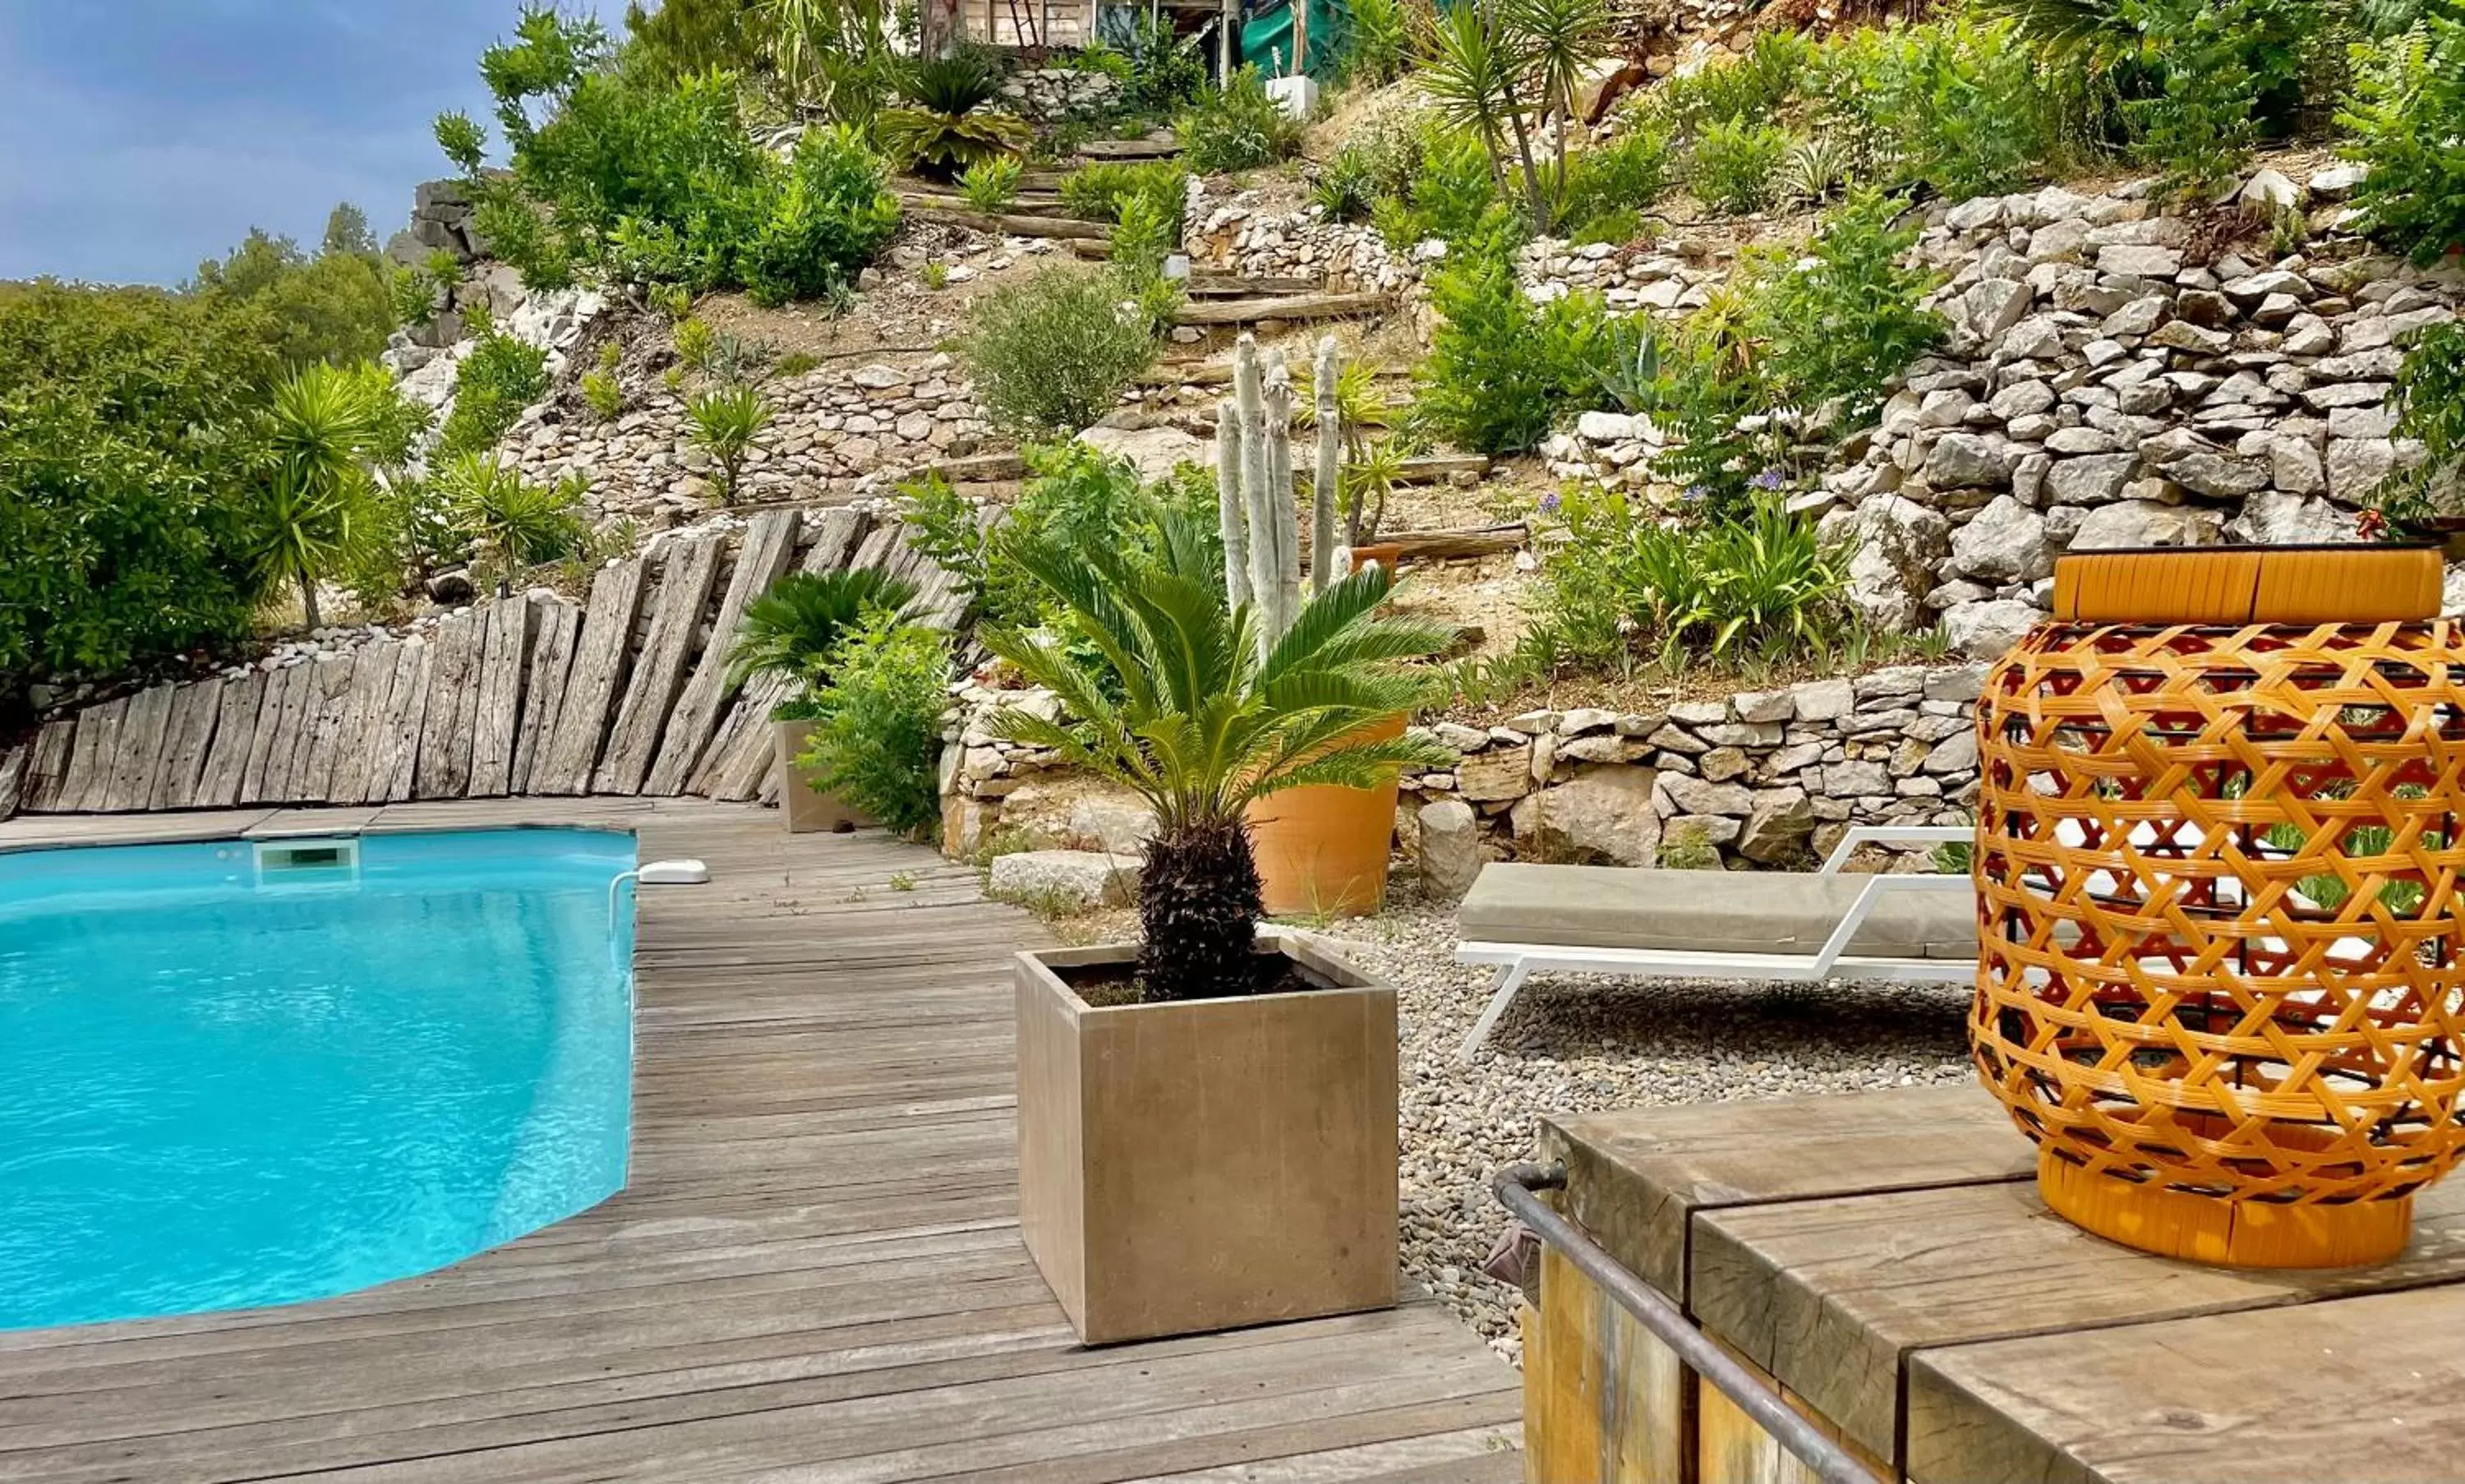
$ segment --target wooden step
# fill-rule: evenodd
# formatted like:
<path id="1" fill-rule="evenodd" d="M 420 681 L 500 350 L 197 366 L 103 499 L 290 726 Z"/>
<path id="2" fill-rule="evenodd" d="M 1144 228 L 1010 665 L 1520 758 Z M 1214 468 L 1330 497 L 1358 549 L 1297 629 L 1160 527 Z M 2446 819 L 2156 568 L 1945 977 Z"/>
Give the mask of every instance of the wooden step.
<path id="1" fill-rule="evenodd" d="M 917 220 L 1009 235 L 1062 239 L 1105 239 L 1111 231 L 1107 225 L 1068 218 L 1010 214 L 989 215 L 971 210 L 938 208 L 916 208 L 907 213 Z"/>
<path id="2" fill-rule="evenodd" d="M 1083 161 L 1132 161 L 1168 158 L 1181 153 L 1178 142 L 1167 130 L 1136 140 L 1090 140 L 1077 149 L 1077 157 Z"/>
<path id="3" fill-rule="evenodd" d="M 1204 299 L 1185 303 L 1176 318 L 1179 324 L 1197 326 L 1248 324 L 1265 321 L 1282 321 L 1371 317 L 1385 312 L 1392 303 L 1389 295 L 1373 293 L 1327 293 L 1219 300 Z"/>

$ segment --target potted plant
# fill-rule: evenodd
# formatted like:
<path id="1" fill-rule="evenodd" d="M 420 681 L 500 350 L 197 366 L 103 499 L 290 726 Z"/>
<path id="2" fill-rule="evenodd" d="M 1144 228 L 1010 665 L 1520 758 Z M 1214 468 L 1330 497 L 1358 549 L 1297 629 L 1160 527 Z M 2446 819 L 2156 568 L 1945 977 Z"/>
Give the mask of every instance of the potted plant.
<path id="1" fill-rule="evenodd" d="M 1367 730 L 1426 698 L 1426 681 L 1400 666 L 1441 649 L 1441 631 L 1379 616 L 1390 578 L 1374 566 L 1324 588 L 1277 626 L 1248 603 L 1232 606 L 1204 530 L 1168 512 L 1153 558 L 1041 543 L 1015 551 L 1022 569 L 1059 601 L 1069 642 L 1018 631 L 992 632 L 986 643 L 1064 703 L 1061 720 L 1011 709 L 996 727 L 1135 791 L 1156 811 L 1138 891 L 1138 943 L 1021 954 L 1017 961 L 1022 1228 L 1029 1247 L 1085 1341 L 1121 1340 L 1386 1306 L 1394 1299 L 1397 1229 L 1397 1030 L 1394 990 L 1293 934 L 1260 930 L 1259 882 L 1244 813 L 1254 801 L 1305 785 L 1363 786 L 1438 756 L 1432 742 Z"/>
<path id="2" fill-rule="evenodd" d="M 788 694 L 771 711 L 773 748 L 783 815 L 789 832 L 846 831 L 872 821 L 819 787 L 798 760 L 806 752 L 832 660 L 843 638 L 857 629 L 871 611 L 897 611 L 915 597 L 913 585 L 876 569 L 788 574 L 746 606 L 730 653 L 732 683 L 739 685 L 757 676 L 772 676 L 788 686 Z"/>

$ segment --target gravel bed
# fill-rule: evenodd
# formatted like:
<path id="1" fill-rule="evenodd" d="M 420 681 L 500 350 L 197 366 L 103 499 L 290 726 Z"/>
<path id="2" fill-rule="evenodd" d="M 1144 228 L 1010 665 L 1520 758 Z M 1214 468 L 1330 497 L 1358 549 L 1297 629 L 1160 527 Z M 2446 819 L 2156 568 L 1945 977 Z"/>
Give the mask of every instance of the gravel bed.
<path id="1" fill-rule="evenodd" d="M 1406 904 L 1376 919 L 1337 924 L 1323 932 L 1354 962 L 1398 987 L 1401 1018 L 1402 1252 L 1405 1269 L 1505 1357 L 1520 1362 L 1515 1290 L 1479 1271 L 1507 1219 L 1485 1186 L 1495 1170 L 1535 1155 L 1539 1119 L 1554 1114 L 1956 1082 L 1969 1076 L 1964 1022 L 1969 992 L 1960 986 L 1719 985 L 1570 975 L 1534 976 L 1470 1067 L 1456 1060 L 1456 1048 L 1487 999 L 1494 970 L 1453 963 L 1457 935 L 1453 911 Z"/>

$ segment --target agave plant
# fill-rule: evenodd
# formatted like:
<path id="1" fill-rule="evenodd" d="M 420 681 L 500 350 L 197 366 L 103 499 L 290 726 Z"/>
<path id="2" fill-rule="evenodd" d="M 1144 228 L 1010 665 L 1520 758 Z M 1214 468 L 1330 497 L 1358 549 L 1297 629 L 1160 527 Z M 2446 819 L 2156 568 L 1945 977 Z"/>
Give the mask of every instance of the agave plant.
<path id="1" fill-rule="evenodd" d="M 919 62 L 912 70 L 902 90 L 908 104 L 880 112 L 876 122 L 877 135 L 884 149 L 916 170 L 947 178 L 987 160 L 1018 155 L 1033 142 L 1033 132 L 1019 118 L 984 106 L 998 95 L 1001 79 L 991 64 L 974 52 L 960 52 L 948 57 Z"/>
<path id="2" fill-rule="evenodd" d="M 1435 764 L 1445 754 L 1432 742 L 1408 736 L 1368 740 L 1365 727 L 1425 703 L 1434 686 L 1403 663 L 1439 653 L 1447 635 L 1430 625 L 1378 617 L 1390 579 L 1374 565 L 1314 595 L 1280 639 L 1261 653 L 1252 606 L 1227 609 L 1222 567 L 1205 535 L 1185 517 L 1166 516 L 1152 558 L 1135 558 L 1105 548 L 1021 543 L 1015 560 L 1063 610 L 1073 643 L 1016 629 L 991 631 L 985 642 L 1033 683 L 1052 689 L 1075 721 L 1049 720 L 1013 707 L 996 724 L 1010 739 L 1055 750 L 1065 763 L 1126 786 L 1153 808 L 1158 821 L 1139 888 L 1142 997 L 1154 1002 L 1249 993 L 1256 985 L 1253 942 L 1262 908 L 1244 810 L 1259 798 L 1302 786 L 1372 786 L 1403 766 Z"/>
<path id="3" fill-rule="evenodd" d="M 757 675 L 775 676 L 810 688 L 825 679 L 824 670 L 832 651 L 872 612 L 901 610 L 917 594 L 913 584 L 877 569 L 863 569 L 785 575 L 744 608 L 736 640 L 729 651 L 729 683 L 739 685 Z"/>

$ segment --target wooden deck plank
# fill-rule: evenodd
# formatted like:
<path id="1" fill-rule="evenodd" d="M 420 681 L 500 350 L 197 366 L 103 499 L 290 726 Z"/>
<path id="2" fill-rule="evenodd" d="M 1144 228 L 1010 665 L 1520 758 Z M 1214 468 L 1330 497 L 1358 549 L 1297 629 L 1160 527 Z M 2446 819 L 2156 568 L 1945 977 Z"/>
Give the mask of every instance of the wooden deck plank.
<path id="1" fill-rule="evenodd" d="M 100 811 L 108 795 L 110 772 L 116 761 L 120 730 L 128 700 L 122 698 L 85 708 L 77 715 L 74 750 L 58 808 L 63 812 Z"/>
<path id="2" fill-rule="evenodd" d="M 465 609 L 444 615 L 433 634 L 428 694 L 411 796 L 420 799 L 451 799 L 464 797 L 469 782 L 472 752 L 471 720 L 476 712 L 475 676 L 485 637 L 477 609 Z"/>
<path id="3" fill-rule="evenodd" d="M 27 777 L 33 746 L 20 743 L 0 753 L 0 821 L 6 821 L 17 813 L 26 792 Z"/>
<path id="4" fill-rule="evenodd" d="M 355 804 L 365 801 L 386 723 L 386 716 L 400 657 L 398 642 L 384 639 L 357 651 L 351 687 L 336 737 L 323 800 Z"/>
<path id="5" fill-rule="evenodd" d="M 61 797 L 69 777 L 74 751 L 77 723 L 74 717 L 63 717 L 45 723 L 32 744 L 22 807 L 26 812 L 51 812 L 59 808 Z"/>
<path id="6" fill-rule="evenodd" d="M 1078 1346 L 1017 1238 L 1009 950 L 1039 939 L 1032 920 L 976 897 L 972 875 L 878 834 L 788 837 L 766 811 L 693 800 L 450 801 L 361 809 L 259 810 L 233 830 L 430 829 L 513 823 L 598 822 L 637 831 L 644 854 L 696 854 L 712 862 L 712 886 L 645 892 L 639 908 L 634 1152 L 630 1187 L 598 1208 L 444 1271 L 313 1304 L 0 1336 L 0 1477 L 73 1484 L 108 1479 L 651 1480 L 737 1479 L 1262 1480 L 1509 1478 L 1519 1398 L 1514 1373 L 1434 1305 L 1090 1351 Z M 177 832 L 183 820 L 42 821 L 47 836 L 146 838 Z M 869 889 L 902 872 L 919 877 L 914 894 Z"/>
<path id="7" fill-rule="evenodd" d="M 326 802 L 331 796 L 330 786 L 364 650 L 321 657 L 309 667 L 313 671 L 314 704 L 303 720 L 302 735 L 285 802 L 314 804 Z"/>
<path id="8" fill-rule="evenodd" d="M 699 661 L 670 713 L 655 759 L 641 791 L 671 796 L 684 791 L 738 688 L 731 683 L 731 651 L 744 609 L 788 569 L 801 516 L 793 509 L 758 513 L 746 530 L 718 614 Z"/>
<path id="9" fill-rule="evenodd" d="M 194 806 L 218 717 L 220 694 L 225 682 L 217 676 L 177 687 L 153 786 L 144 807 L 156 810 L 188 808 Z"/>
<path id="10" fill-rule="evenodd" d="M 410 800 L 415 788 L 417 758 L 425 726 L 426 707 L 435 647 L 425 639 L 413 638 L 398 646 L 387 707 L 377 732 L 366 786 L 357 802 L 371 803 Z"/>
<path id="11" fill-rule="evenodd" d="M 278 802 L 291 754 L 296 745 L 300 707 L 308 679 L 301 665 L 288 665 L 267 673 L 266 690 L 238 793 L 238 802 L 245 804 Z"/>
<path id="12" fill-rule="evenodd" d="M 2407 1484 L 2457 1477 L 2465 1448 L 2465 1410 L 2455 1400 L 2465 1385 L 2465 1288 L 2447 1288 L 1956 1347 L 1920 1356 L 1910 1378 L 1909 1451 L 1912 1476 L 1925 1484 L 2182 1484 L 2215 1480 L 2341 1480 Z"/>
<path id="13" fill-rule="evenodd" d="M 225 680 L 218 698 L 217 718 L 206 765 L 191 802 L 198 808 L 226 808 L 238 804 L 270 677 L 263 670 L 250 669 L 244 676 Z"/>
<path id="14" fill-rule="evenodd" d="M 98 807 L 113 812 L 144 811 L 152 793 L 169 722 L 176 686 L 164 682 L 130 697 L 122 721 L 119 744 L 105 796 Z"/>
<path id="15" fill-rule="evenodd" d="M 522 691 L 531 659 L 533 606 L 527 597 L 501 598 L 487 607 L 483 648 L 476 688 L 473 754 L 467 793 L 475 797 L 503 796 L 511 791 L 514 754 L 519 729 Z"/>
<path id="16" fill-rule="evenodd" d="M 666 554 L 651 625 L 641 644 L 600 764 L 591 780 L 591 790 L 605 794 L 640 793 L 694 651 L 715 580 L 722 543 L 715 537 L 683 540 L 670 546 Z"/>
<path id="17" fill-rule="evenodd" d="M 595 577 L 571 662 L 567 683 L 551 738 L 544 749 L 527 789 L 530 794 L 571 795 L 587 793 L 601 754 L 609 720 L 626 679 L 626 666 L 647 583 L 644 563 L 634 560 L 603 567 Z"/>
<path id="18" fill-rule="evenodd" d="M 528 792 L 544 748 L 554 736 L 557 718 L 562 706 L 581 623 L 581 610 L 573 604 L 550 596 L 538 602 L 530 668 L 524 682 L 521 719 L 517 730 L 508 792 L 520 794 Z"/>

